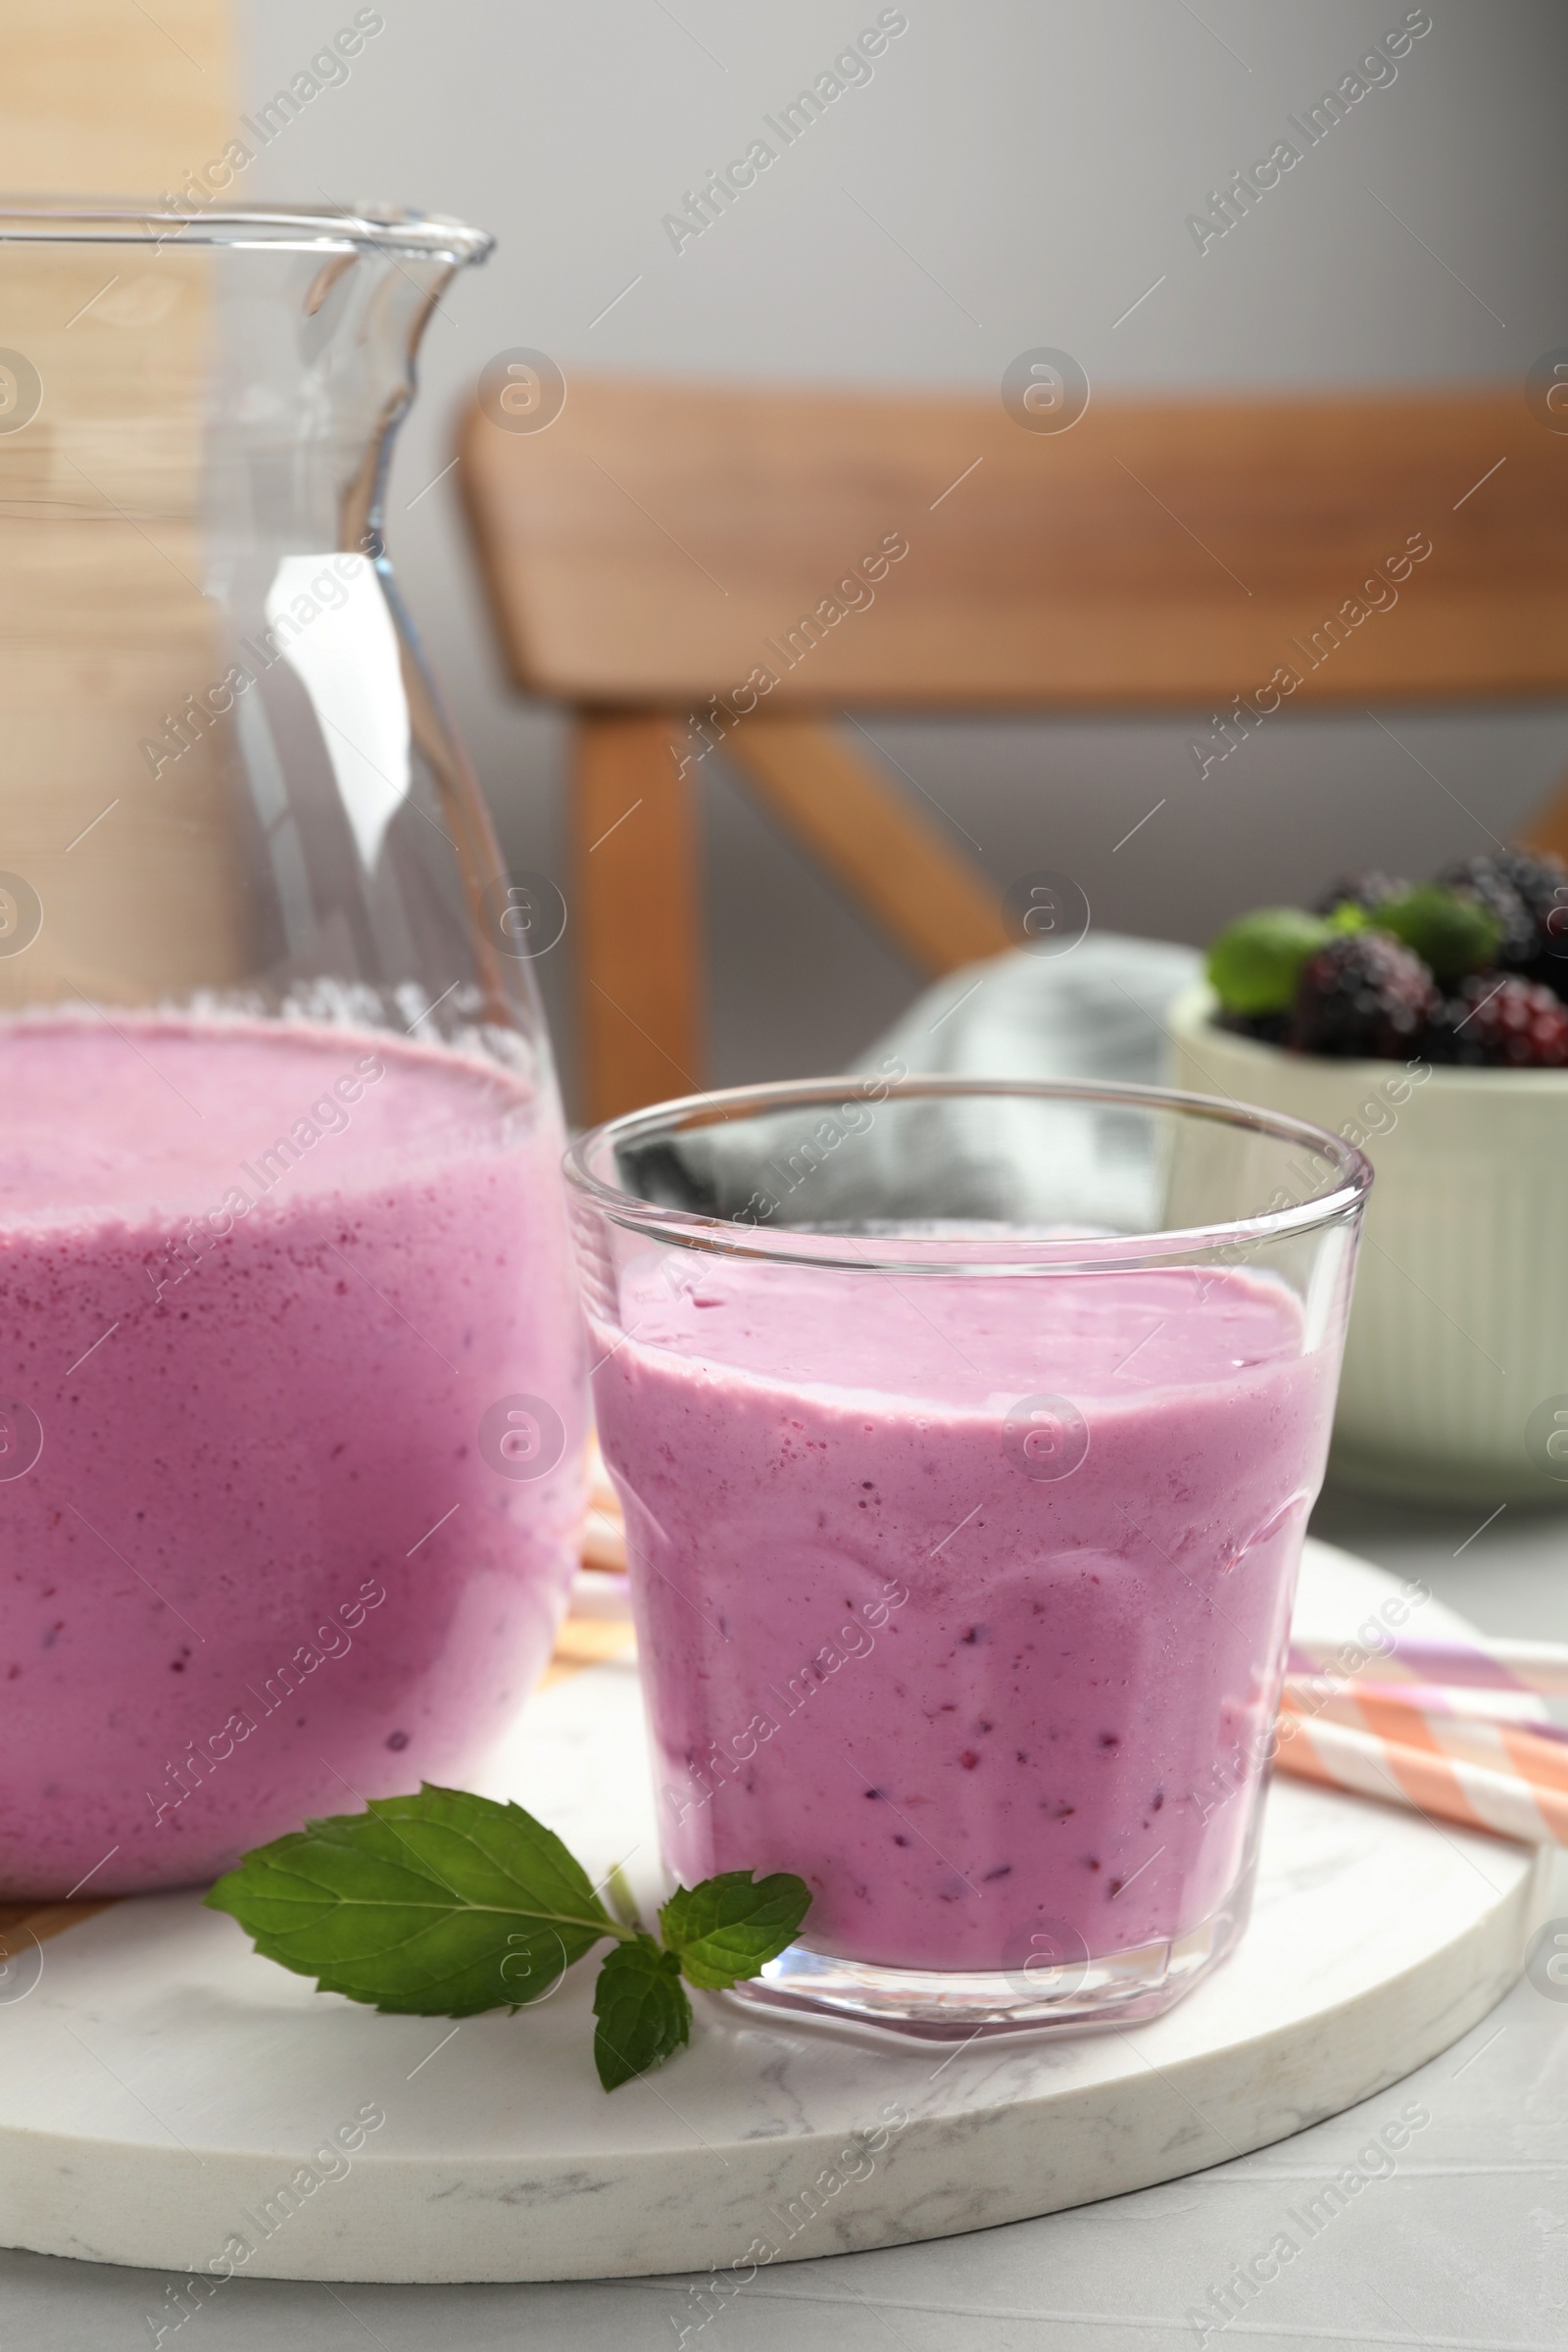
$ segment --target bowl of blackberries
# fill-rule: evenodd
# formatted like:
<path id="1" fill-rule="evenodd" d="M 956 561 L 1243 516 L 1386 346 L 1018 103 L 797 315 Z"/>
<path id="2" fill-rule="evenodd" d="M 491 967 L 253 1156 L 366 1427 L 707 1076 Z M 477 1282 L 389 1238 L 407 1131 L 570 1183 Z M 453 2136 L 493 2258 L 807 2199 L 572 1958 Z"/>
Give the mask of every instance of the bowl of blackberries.
<path id="1" fill-rule="evenodd" d="M 1497 847 L 1451 863 L 1428 881 L 1364 870 L 1346 875 L 1304 907 L 1264 907 L 1226 925 L 1209 948 L 1206 982 L 1180 998 L 1171 1012 L 1173 1084 L 1294 1114 L 1345 1136 L 1368 1153 L 1376 1170 L 1356 1282 L 1330 1470 L 1345 1482 L 1443 1501 L 1568 1503 L 1568 865 L 1545 852 Z"/>

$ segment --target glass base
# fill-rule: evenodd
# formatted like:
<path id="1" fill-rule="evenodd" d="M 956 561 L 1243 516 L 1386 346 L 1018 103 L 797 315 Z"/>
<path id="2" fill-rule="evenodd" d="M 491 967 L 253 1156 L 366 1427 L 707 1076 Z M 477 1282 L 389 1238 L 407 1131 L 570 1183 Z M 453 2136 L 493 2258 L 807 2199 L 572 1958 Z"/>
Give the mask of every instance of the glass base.
<path id="1" fill-rule="evenodd" d="M 1054 1966 L 1029 1965 L 1008 1972 L 956 1972 L 903 1969 L 833 1957 L 797 1942 L 765 1967 L 760 1977 L 735 1985 L 730 1997 L 751 2003 L 807 2011 L 938 2041 L 1018 2032 L 1084 2031 L 1152 2019 L 1172 2007 L 1230 1953 L 1245 1929 L 1250 1906 L 1250 1873 L 1222 1908 L 1178 1938 L 1160 1939 L 1105 1956 Z"/>

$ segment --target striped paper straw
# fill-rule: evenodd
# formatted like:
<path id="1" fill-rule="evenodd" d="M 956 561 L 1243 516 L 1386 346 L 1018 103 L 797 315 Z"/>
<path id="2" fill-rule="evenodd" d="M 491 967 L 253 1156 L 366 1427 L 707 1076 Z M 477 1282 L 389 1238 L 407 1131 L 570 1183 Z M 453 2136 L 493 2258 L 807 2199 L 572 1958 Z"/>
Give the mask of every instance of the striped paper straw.
<path id="1" fill-rule="evenodd" d="M 1408 1804 L 1425 1814 L 1534 1843 L 1568 1843 L 1568 1748 L 1533 1730 L 1466 1715 L 1442 1714 L 1396 1699 L 1346 1692 L 1314 1705 L 1288 1684 L 1282 1702 L 1278 1763 L 1286 1771 L 1321 1784 Z"/>
<path id="2" fill-rule="evenodd" d="M 1415 1683 L 1441 1687 L 1531 1691 L 1541 1695 L 1568 1695 L 1568 1645 L 1549 1642 L 1488 1640 L 1485 1645 L 1455 1641 L 1399 1641 L 1389 1653 L 1372 1652 L 1367 1661 L 1380 1681 Z M 1344 1651 L 1354 1644 L 1305 1641 L 1298 1637 L 1291 1644 L 1289 1671 L 1293 1677 L 1323 1675 L 1345 1677 Z"/>
<path id="3" fill-rule="evenodd" d="M 1342 1690 L 1366 1697 L 1383 1698 L 1437 1714 L 1458 1716 L 1495 1722 L 1511 1722 L 1540 1730 L 1543 1736 L 1568 1740 L 1568 1728 L 1552 1710 L 1562 1703 L 1523 1690 L 1483 1690 L 1472 1687 L 1414 1683 L 1389 1683 L 1358 1677 L 1345 1683 Z M 1311 1699 L 1322 1691 L 1321 1680 L 1298 1681 L 1292 1684 L 1298 1696 Z"/>
<path id="4" fill-rule="evenodd" d="M 1429 1704 L 1399 1691 L 1343 1690 L 1326 1700 L 1316 1696 L 1308 1706 L 1292 1691 L 1293 1711 L 1303 1722 L 1321 1717 L 1381 1739 L 1411 1744 L 1431 1743 L 1436 1750 L 1508 1771 L 1532 1770 L 1548 1785 L 1568 1788 L 1568 1748 L 1555 1726 L 1521 1723 L 1514 1718 L 1487 1717 L 1470 1708 Z"/>

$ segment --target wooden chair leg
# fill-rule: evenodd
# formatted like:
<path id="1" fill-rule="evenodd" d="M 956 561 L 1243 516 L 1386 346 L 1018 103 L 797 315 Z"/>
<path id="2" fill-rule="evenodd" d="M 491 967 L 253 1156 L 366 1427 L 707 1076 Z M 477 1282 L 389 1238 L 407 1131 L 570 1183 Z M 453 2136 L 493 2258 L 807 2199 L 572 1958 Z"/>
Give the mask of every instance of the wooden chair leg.
<path id="1" fill-rule="evenodd" d="M 575 889 L 573 895 L 584 1114 L 594 1124 L 662 1099 L 698 1091 L 703 1083 L 701 915 L 696 818 L 692 783 L 678 765 L 686 731 L 666 712 L 587 710 L 581 714 L 576 750 L 573 812 Z"/>
<path id="2" fill-rule="evenodd" d="M 759 715 L 744 720 L 724 739 L 724 757 L 752 790 L 857 904 L 873 917 L 922 973 L 935 977 L 1013 945 L 997 889 L 835 729 L 811 717 Z"/>

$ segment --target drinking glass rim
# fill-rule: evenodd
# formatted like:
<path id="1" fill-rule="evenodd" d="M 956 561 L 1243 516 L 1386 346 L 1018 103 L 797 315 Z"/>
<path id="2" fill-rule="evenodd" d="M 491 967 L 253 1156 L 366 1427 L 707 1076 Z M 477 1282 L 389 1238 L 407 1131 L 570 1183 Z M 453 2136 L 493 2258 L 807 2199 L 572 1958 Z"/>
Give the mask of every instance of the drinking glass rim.
<path id="1" fill-rule="evenodd" d="M 1363 1206 L 1375 1173 L 1365 1154 L 1345 1139 L 1304 1120 L 1218 1097 L 1114 1081 L 1010 1079 L 932 1075 L 886 1079 L 863 1071 L 830 1079 L 806 1079 L 689 1095 L 626 1113 L 584 1132 L 569 1143 L 562 1165 L 569 1189 L 623 1229 L 675 1246 L 762 1261 L 917 1273 L 1021 1273 L 1110 1266 L 1294 1238 L 1350 1218 Z M 1139 1234 L 978 1237 L 856 1234 L 842 1237 L 807 1227 L 767 1228 L 696 1211 L 662 1207 L 595 1175 L 589 1156 L 629 1140 L 647 1142 L 677 1123 L 689 1133 L 798 1106 L 922 1098 L 937 1100 L 990 1097 L 1176 1111 L 1310 1149 L 1337 1169 L 1338 1181 L 1300 1201 L 1200 1227 L 1165 1228 Z M 1006 1259 L 973 1254 L 1001 1243 L 1010 1250 Z M 927 1253 L 910 1258 L 911 1245 Z M 840 1239 L 840 1250 L 823 1250 Z"/>
<path id="2" fill-rule="evenodd" d="M 454 219 L 397 207 L 244 203 L 181 209 L 161 198 L 68 196 L 51 198 L 0 193 L 0 243 L 84 243 L 106 245 L 182 245 L 297 250 L 328 254 L 368 250 L 418 258 L 445 258 L 456 264 L 483 262 L 494 248 L 494 235 Z"/>

